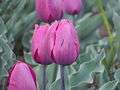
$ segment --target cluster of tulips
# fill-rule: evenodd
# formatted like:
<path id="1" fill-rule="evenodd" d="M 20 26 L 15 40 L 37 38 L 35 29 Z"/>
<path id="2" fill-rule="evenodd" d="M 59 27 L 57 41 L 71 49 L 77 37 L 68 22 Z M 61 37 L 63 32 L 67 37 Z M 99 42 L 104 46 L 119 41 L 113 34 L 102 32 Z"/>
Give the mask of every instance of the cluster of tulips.
<path id="1" fill-rule="evenodd" d="M 44 71 L 46 66 L 53 63 L 57 64 L 61 66 L 61 90 L 65 90 L 64 79 L 64 66 L 69 65 L 75 62 L 79 54 L 80 50 L 80 45 L 79 40 L 77 35 L 77 31 L 76 31 L 72 21 L 71 21 L 67 19 L 61 19 L 63 18 L 63 14 L 66 12 L 73 15 L 78 14 L 81 10 L 83 4 L 82 0 L 36 0 L 36 14 L 37 18 L 42 20 L 47 23 L 45 23 L 42 25 L 35 24 L 35 28 L 32 39 L 31 48 L 32 56 L 34 60 L 38 63 L 43 65 L 44 67 Z M 19 61 L 12 67 L 8 80 L 8 90 L 37 90 L 36 77 L 36 76 L 33 70 L 29 65 L 24 62 L 20 61 Z M 43 74 L 43 80 L 44 90 L 46 90 L 45 81 L 45 77 Z"/>

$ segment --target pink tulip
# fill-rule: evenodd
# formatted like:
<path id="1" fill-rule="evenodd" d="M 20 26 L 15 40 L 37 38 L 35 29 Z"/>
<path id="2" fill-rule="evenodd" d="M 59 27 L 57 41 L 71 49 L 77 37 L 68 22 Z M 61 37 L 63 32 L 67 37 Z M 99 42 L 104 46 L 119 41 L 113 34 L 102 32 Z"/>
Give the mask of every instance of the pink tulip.
<path id="1" fill-rule="evenodd" d="M 64 8 L 67 13 L 72 15 L 77 14 L 79 13 L 82 7 L 82 0 L 63 0 L 64 6 Z"/>
<path id="2" fill-rule="evenodd" d="M 30 66 L 24 63 L 25 62 L 18 61 L 13 67 L 11 72 L 9 76 L 8 83 L 8 90 L 36 90 L 37 89 L 36 82 L 36 78 L 35 74 Z"/>
<path id="3" fill-rule="evenodd" d="M 35 25 L 35 28 L 32 39 L 32 56 L 36 62 L 41 63 L 39 64 L 47 65 L 52 63 L 51 57 L 49 55 L 48 46 L 47 41 L 48 43 L 48 39 L 46 39 L 48 30 L 49 29 L 49 25 L 47 24 L 45 25 L 40 25 L 42 26 Z"/>
<path id="4" fill-rule="evenodd" d="M 64 65 L 68 65 L 71 64 L 76 61 L 77 57 L 78 57 L 80 48 L 80 44 L 78 38 L 77 33 L 74 26 L 73 26 L 72 22 L 68 21 L 70 20 L 65 20 L 66 19 L 59 21 L 60 22 L 56 21 L 54 22 L 49 29 L 48 37 L 49 41 L 48 40 L 49 44 L 50 48 L 49 48 L 51 52 L 51 56 L 53 60 L 56 64 Z"/>
<path id="5" fill-rule="evenodd" d="M 63 11 L 62 0 L 36 0 L 36 10 L 37 18 L 40 19 L 41 19 L 46 22 L 52 22 L 52 21 L 61 19 L 63 15 Z"/>

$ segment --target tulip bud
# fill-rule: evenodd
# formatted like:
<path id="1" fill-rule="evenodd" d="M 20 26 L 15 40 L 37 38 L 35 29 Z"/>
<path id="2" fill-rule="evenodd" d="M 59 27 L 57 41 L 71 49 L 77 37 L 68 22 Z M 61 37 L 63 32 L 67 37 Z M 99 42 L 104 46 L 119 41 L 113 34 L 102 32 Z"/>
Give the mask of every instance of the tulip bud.
<path id="1" fill-rule="evenodd" d="M 25 62 L 18 61 L 13 67 L 11 72 L 10 73 L 8 80 L 8 90 L 36 90 L 37 89 L 36 82 L 36 78 L 35 74 L 30 66 L 24 63 Z"/>
<path id="2" fill-rule="evenodd" d="M 69 14 L 74 15 L 79 13 L 82 7 L 82 0 L 63 0 L 64 6 L 65 11 Z"/>
<path id="3" fill-rule="evenodd" d="M 32 39 L 32 56 L 36 62 L 44 65 L 47 65 L 52 63 L 51 57 L 49 55 L 48 46 L 47 42 L 49 42 L 47 40 L 49 39 L 46 39 L 48 30 L 49 29 L 49 25 L 47 24 L 45 25 L 40 25 L 42 26 L 35 25 L 35 28 Z"/>
<path id="4" fill-rule="evenodd" d="M 62 18 L 63 14 L 62 0 L 36 0 L 36 10 L 37 18 L 40 19 L 41 19 L 46 22 L 51 22 L 55 20 L 58 20 Z"/>
<path id="5" fill-rule="evenodd" d="M 49 33 L 48 36 L 49 42 L 48 40 L 49 44 L 50 48 L 49 48 L 51 52 L 51 57 L 56 64 L 64 65 L 68 65 L 71 64 L 76 61 L 77 57 L 78 57 L 80 48 L 80 44 L 78 38 L 77 33 L 74 26 L 73 26 L 72 22 L 71 22 L 68 20 L 64 20 L 66 19 L 62 20 L 59 22 L 55 21 L 51 26 L 49 29 Z"/>

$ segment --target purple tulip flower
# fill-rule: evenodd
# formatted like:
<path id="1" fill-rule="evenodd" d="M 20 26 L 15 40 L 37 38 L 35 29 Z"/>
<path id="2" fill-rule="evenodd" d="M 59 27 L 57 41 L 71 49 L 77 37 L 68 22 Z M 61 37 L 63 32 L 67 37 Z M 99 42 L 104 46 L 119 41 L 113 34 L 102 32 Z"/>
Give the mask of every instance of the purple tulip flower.
<path id="1" fill-rule="evenodd" d="M 8 90 L 37 90 L 36 81 L 36 77 L 34 72 L 30 66 L 23 62 L 19 61 L 13 66 L 13 67 L 10 73 L 8 80 Z"/>
<path id="2" fill-rule="evenodd" d="M 58 21 L 56 21 L 50 26 L 48 36 L 47 34 L 49 41 L 48 40 L 49 45 L 49 48 L 47 49 L 49 49 L 52 60 L 57 64 L 63 65 L 67 65 L 71 64 L 76 61 L 77 58 L 79 54 L 80 50 L 80 45 L 76 30 L 75 29 L 75 28 L 72 22 L 68 20 L 62 19 L 64 20 Z"/>
<path id="3" fill-rule="evenodd" d="M 46 22 L 52 22 L 52 21 L 61 19 L 63 15 L 63 5 L 62 7 L 63 3 L 62 5 L 62 0 L 35 0 L 36 2 L 35 1 L 36 5 L 36 10 L 37 18 L 40 19 L 41 19 Z"/>
<path id="4" fill-rule="evenodd" d="M 63 0 L 64 8 L 67 13 L 73 15 L 77 14 L 81 11 L 82 7 L 83 3 L 82 5 L 82 0 Z"/>
<path id="5" fill-rule="evenodd" d="M 49 28 L 49 24 L 44 24 L 46 25 L 40 25 L 42 26 L 35 25 L 35 28 L 32 39 L 32 56 L 36 62 L 44 65 L 47 65 L 52 63 L 51 57 L 49 56 L 50 52 L 48 50 L 48 44 L 47 33 Z"/>

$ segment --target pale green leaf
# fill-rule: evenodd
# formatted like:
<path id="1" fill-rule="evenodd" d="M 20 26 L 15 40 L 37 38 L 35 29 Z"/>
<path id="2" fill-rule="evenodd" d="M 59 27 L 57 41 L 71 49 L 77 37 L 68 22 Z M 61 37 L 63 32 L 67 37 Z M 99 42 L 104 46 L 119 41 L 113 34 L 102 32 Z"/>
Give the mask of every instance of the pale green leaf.
<path id="1" fill-rule="evenodd" d="M 118 83 L 117 81 L 110 81 L 104 84 L 104 85 L 99 88 L 99 90 L 115 90 L 116 87 Z"/>

